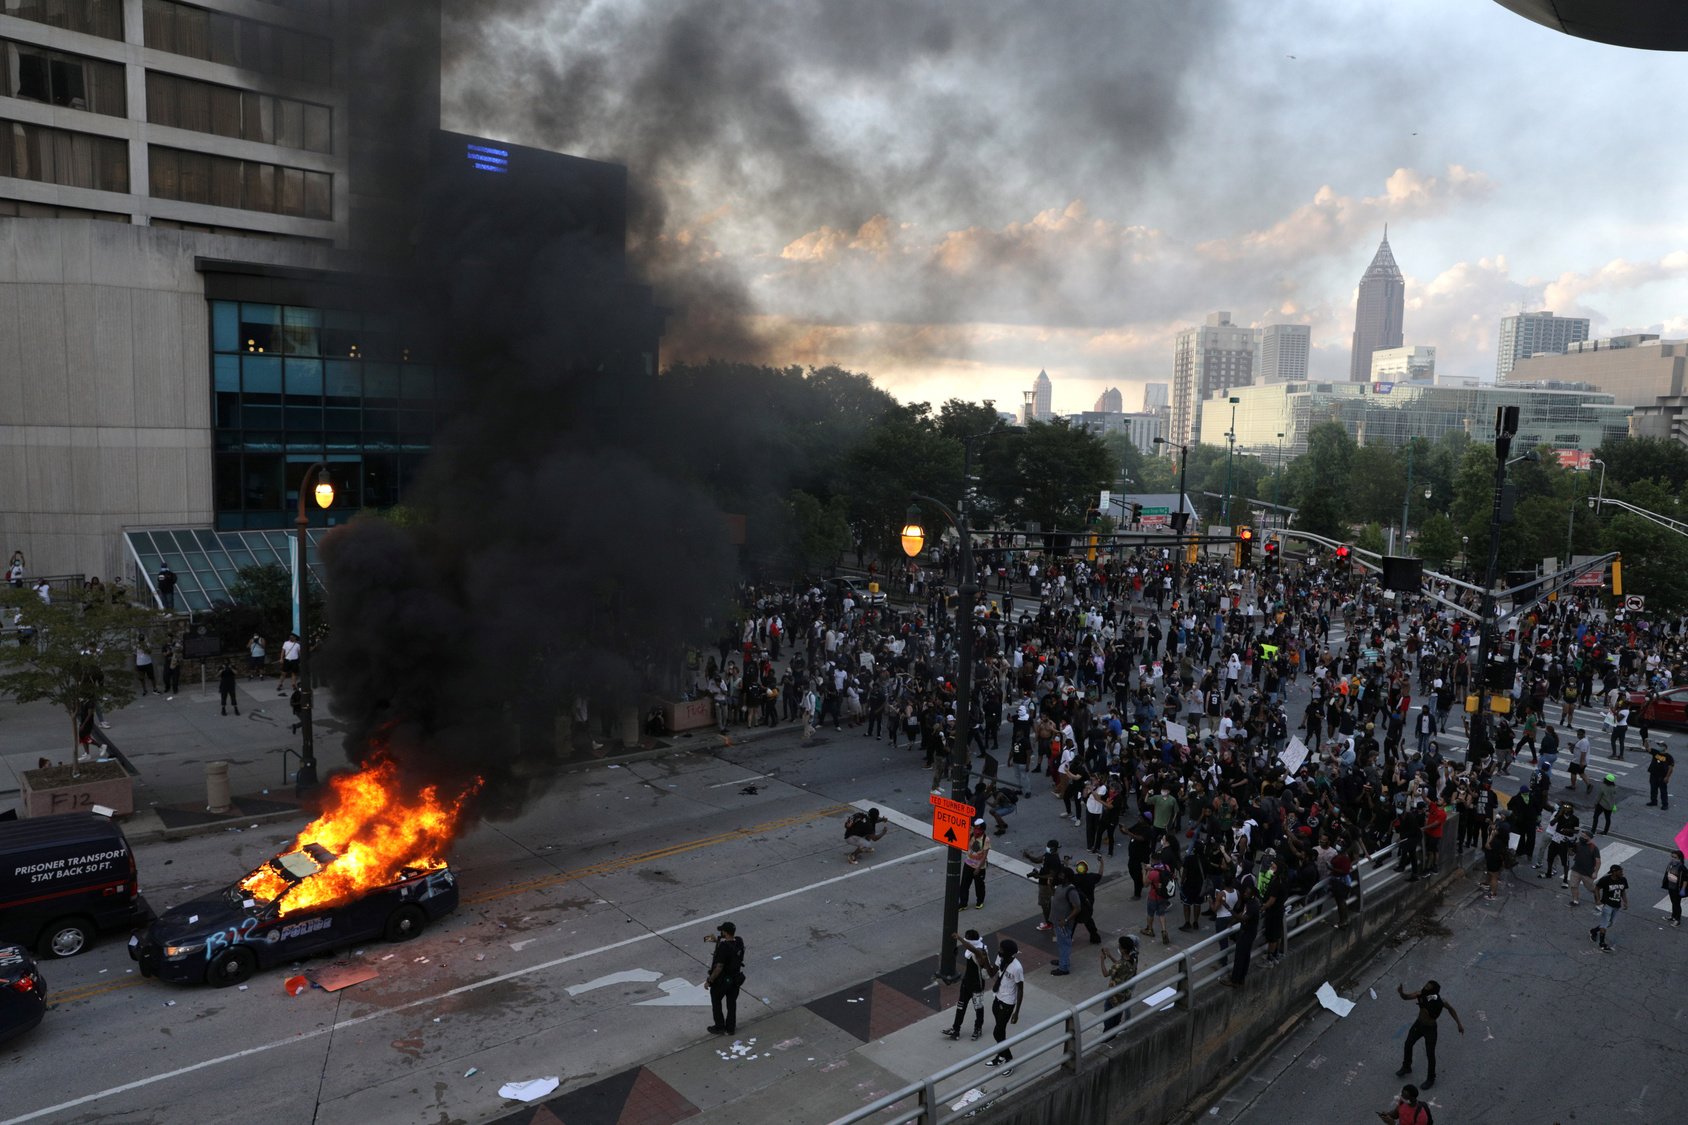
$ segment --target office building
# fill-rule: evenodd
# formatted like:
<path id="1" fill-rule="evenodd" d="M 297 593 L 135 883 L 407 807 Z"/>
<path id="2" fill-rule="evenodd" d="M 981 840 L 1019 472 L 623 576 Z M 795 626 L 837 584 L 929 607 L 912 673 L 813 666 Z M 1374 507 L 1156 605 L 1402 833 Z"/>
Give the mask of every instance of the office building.
<path id="1" fill-rule="evenodd" d="M 1351 355 L 1350 382 L 1367 383 L 1371 377 L 1371 354 L 1379 348 L 1397 348 L 1403 344 L 1404 278 L 1392 254 L 1385 227 L 1383 239 L 1359 283 Z"/>
<path id="2" fill-rule="evenodd" d="M 1635 436 L 1688 441 L 1688 341 L 1661 340 L 1651 333 L 1574 342 L 1563 355 L 1536 355 L 1517 361 L 1503 385 L 1534 381 L 1556 385 L 1571 382 L 1591 385 L 1634 407 L 1631 432 Z"/>
<path id="3" fill-rule="evenodd" d="M 1435 377 L 1435 361 L 1436 349 L 1432 346 L 1402 346 L 1404 347 L 1377 349 L 1373 352 L 1370 375 L 1373 382 L 1433 382 Z"/>
<path id="4" fill-rule="evenodd" d="M 1308 377 L 1310 352 L 1310 326 L 1295 324 L 1271 324 L 1259 330 L 1252 382 L 1257 383 L 1303 381 Z"/>
<path id="5" fill-rule="evenodd" d="M 1071 425 L 1089 430 L 1099 435 L 1123 433 L 1135 448 L 1146 454 L 1155 452 L 1154 438 L 1164 435 L 1164 420 L 1160 414 L 1138 413 L 1127 413 L 1115 411 L 1091 411 L 1065 415 L 1066 419 Z"/>
<path id="6" fill-rule="evenodd" d="M 1397 447 L 1417 437 L 1433 442 L 1450 432 L 1466 433 L 1479 442 L 1491 437 L 1496 406 L 1519 406 L 1521 422 L 1514 448 L 1523 449 L 1546 445 L 1558 450 L 1586 453 L 1629 432 L 1632 407 L 1598 391 L 1545 389 L 1483 384 L 1469 387 L 1437 386 L 1419 383 L 1323 383 L 1305 382 L 1235 388 L 1237 451 L 1276 460 L 1281 439 L 1283 455 L 1291 459 L 1307 452 L 1309 432 L 1320 423 L 1337 422 L 1360 444 Z M 1223 445 L 1232 415 L 1214 408 L 1203 415 L 1199 441 Z"/>
<path id="7" fill-rule="evenodd" d="M 1586 318 L 1558 317 L 1550 311 L 1522 313 L 1502 318 L 1496 370 L 1496 381 L 1505 379 L 1519 360 L 1536 355 L 1564 354 L 1573 345 L 1588 339 L 1590 321 Z"/>
<path id="8" fill-rule="evenodd" d="M 1169 394 L 1170 384 L 1161 382 L 1150 382 L 1145 384 L 1142 408 L 1143 413 L 1153 413 L 1163 411 L 1169 408 L 1170 400 Z"/>
<path id="9" fill-rule="evenodd" d="M 589 343 L 607 378 L 654 370 L 660 321 L 646 291 L 622 279 L 626 175 L 620 167 L 439 131 L 440 31 L 438 0 L 199 0 L 5 0 L 0 5 L 0 478 L 23 485 L 0 490 L 0 542 L 25 551 L 31 573 L 148 577 L 166 560 L 181 576 L 178 606 L 209 609 L 243 561 L 281 561 L 304 468 L 325 461 L 337 487 L 330 522 L 398 501 L 455 404 L 468 394 L 413 311 L 428 304 L 416 278 L 443 275 L 446 240 L 426 237 L 473 221 L 489 238 L 592 247 L 603 266 L 594 277 L 625 299 L 627 319 L 603 318 Z M 469 258 L 450 265 L 462 277 L 480 267 Z"/>
<path id="10" fill-rule="evenodd" d="M 1228 311 L 1218 311 L 1208 316 L 1205 324 L 1183 330 L 1176 336 L 1171 404 L 1170 441 L 1183 446 L 1195 439 L 1197 415 L 1203 400 L 1251 383 L 1254 364 L 1254 334 L 1251 329 L 1233 324 Z"/>
<path id="11" fill-rule="evenodd" d="M 1093 406 L 1092 411 L 1100 413 L 1119 413 L 1123 411 L 1123 396 L 1117 387 L 1110 387 L 1100 395 Z"/>

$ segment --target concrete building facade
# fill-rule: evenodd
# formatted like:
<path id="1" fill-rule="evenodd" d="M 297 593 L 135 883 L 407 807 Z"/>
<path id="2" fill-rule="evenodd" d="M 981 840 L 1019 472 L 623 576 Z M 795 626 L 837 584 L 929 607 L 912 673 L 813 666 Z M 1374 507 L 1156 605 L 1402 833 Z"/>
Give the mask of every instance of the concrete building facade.
<path id="1" fill-rule="evenodd" d="M 439 131 L 440 0 L 74 0 L 6 0 L 0 7 L 0 478 L 18 485 L 0 490 L 0 544 L 25 552 L 30 573 L 142 577 L 171 560 L 189 608 L 204 608 L 233 573 L 187 573 L 183 555 L 219 534 L 283 535 L 305 466 L 326 462 L 337 486 L 331 521 L 397 502 L 464 392 L 416 315 L 445 244 L 426 232 L 461 228 L 459 206 L 494 237 L 586 247 L 614 289 L 624 260 L 626 172 L 618 167 Z M 660 320 L 641 286 L 627 286 L 628 322 L 596 317 L 624 348 L 600 366 L 605 373 L 654 372 Z"/>
<path id="2" fill-rule="evenodd" d="M 1107 413 L 1123 413 L 1123 395 L 1117 387 L 1110 387 L 1099 396 L 1092 408 L 1092 412 Z"/>
<path id="3" fill-rule="evenodd" d="M 1433 382 L 1435 377 L 1435 363 L 1436 349 L 1432 346 L 1402 346 L 1404 347 L 1377 349 L 1372 353 L 1371 378 L 1373 382 L 1385 381 L 1406 382 Z"/>
<path id="4" fill-rule="evenodd" d="M 1257 383 L 1303 381 L 1308 377 L 1310 356 L 1310 326 L 1297 324 L 1272 324 L 1259 329 L 1252 382 Z"/>
<path id="5" fill-rule="evenodd" d="M 1188 328 L 1178 333 L 1175 342 L 1169 440 L 1182 446 L 1197 439 L 1197 417 L 1203 400 L 1249 384 L 1254 376 L 1254 334 L 1252 329 L 1234 324 L 1227 310 L 1209 314 L 1204 325 Z"/>
<path id="6" fill-rule="evenodd" d="M 1398 383 L 1357 384 L 1308 382 L 1235 388 L 1237 451 L 1276 459 L 1280 438 L 1285 458 L 1305 454 L 1311 429 L 1324 422 L 1340 423 L 1358 444 L 1397 447 L 1417 437 L 1433 442 L 1450 432 L 1466 433 L 1482 441 L 1498 406 L 1519 406 L 1521 416 L 1516 448 L 1543 446 L 1586 453 L 1629 432 L 1632 409 L 1609 394 L 1590 390 L 1556 390 L 1488 385 L 1461 387 Z M 1231 412 L 1214 409 L 1203 417 L 1199 441 L 1222 445 Z"/>
<path id="7" fill-rule="evenodd" d="M 1404 278 L 1393 256 L 1385 228 L 1384 236 L 1358 287 L 1350 369 L 1350 382 L 1367 383 L 1371 376 L 1371 354 L 1379 348 L 1398 348 L 1403 344 Z"/>
<path id="8" fill-rule="evenodd" d="M 1502 318 L 1496 368 L 1496 381 L 1505 379 L 1519 360 L 1540 354 L 1564 354 L 1572 345 L 1588 339 L 1590 322 L 1587 318 L 1558 317 L 1551 311 L 1522 313 Z"/>

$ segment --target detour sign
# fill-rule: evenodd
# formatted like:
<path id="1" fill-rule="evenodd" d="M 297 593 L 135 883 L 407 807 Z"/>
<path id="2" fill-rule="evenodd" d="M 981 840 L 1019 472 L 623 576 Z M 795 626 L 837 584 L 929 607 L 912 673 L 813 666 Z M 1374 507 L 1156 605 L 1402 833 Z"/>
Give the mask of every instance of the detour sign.
<path id="1" fill-rule="evenodd" d="M 970 825 L 975 816 L 974 808 L 970 805 L 934 794 L 929 798 L 933 809 L 933 819 L 932 838 L 951 847 L 966 851 L 968 844 Z"/>

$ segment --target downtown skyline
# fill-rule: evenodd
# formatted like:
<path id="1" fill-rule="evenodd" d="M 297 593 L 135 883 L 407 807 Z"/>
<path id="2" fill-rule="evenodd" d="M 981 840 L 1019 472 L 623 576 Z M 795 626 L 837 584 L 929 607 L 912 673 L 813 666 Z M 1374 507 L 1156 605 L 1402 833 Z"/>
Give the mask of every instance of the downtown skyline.
<path id="1" fill-rule="evenodd" d="M 1225 308 L 1239 325 L 1310 324 L 1310 378 L 1347 379 L 1358 283 L 1385 226 L 1405 279 L 1404 344 L 1435 346 L 1444 377 L 1493 379 L 1501 317 L 1538 309 L 1591 320 L 1591 336 L 1641 331 L 1688 335 L 1688 183 L 1645 104 L 1673 104 L 1685 85 L 1677 56 L 1608 47 L 1555 34 L 1492 4 L 1447 0 L 1371 9 L 1326 0 L 1298 0 L 1266 11 L 1234 2 L 1061 4 L 1034 14 L 1002 2 L 960 11 L 883 4 L 843 16 L 809 0 L 766 8 L 741 0 L 668 9 L 645 3 L 539 5 L 532 0 L 475 0 L 455 42 L 470 43 L 446 75 L 448 125 L 627 163 L 647 194 L 632 248 L 663 301 L 678 310 L 664 345 L 668 361 L 718 355 L 777 364 L 835 364 L 866 373 L 902 400 L 989 399 L 1012 411 L 1041 368 L 1051 373 L 1057 414 L 1085 409 L 1109 385 L 1139 401 L 1144 383 L 1170 381 L 1176 333 Z M 492 59 L 537 91 L 530 100 L 493 77 Z"/>

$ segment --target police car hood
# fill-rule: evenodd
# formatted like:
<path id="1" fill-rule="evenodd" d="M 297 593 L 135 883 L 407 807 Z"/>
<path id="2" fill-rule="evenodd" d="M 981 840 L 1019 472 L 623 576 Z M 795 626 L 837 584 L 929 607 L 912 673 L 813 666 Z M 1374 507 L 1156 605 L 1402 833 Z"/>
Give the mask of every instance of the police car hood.
<path id="1" fill-rule="evenodd" d="M 235 925 L 250 916 L 254 917 L 262 914 L 263 906 L 250 898 L 237 901 L 233 898 L 239 884 L 231 884 L 228 888 L 175 906 L 159 914 L 148 929 L 148 935 L 162 944 L 184 944 L 201 939 L 207 934 Z M 254 904 L 250 908 L 241 904 L 249 900 Z"/>

